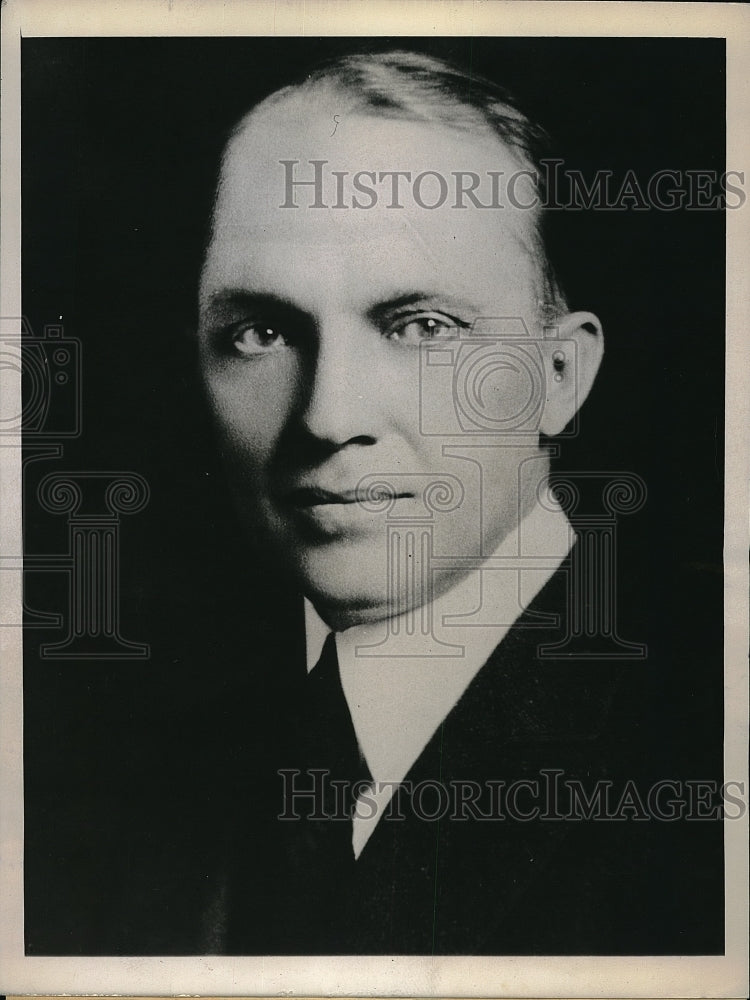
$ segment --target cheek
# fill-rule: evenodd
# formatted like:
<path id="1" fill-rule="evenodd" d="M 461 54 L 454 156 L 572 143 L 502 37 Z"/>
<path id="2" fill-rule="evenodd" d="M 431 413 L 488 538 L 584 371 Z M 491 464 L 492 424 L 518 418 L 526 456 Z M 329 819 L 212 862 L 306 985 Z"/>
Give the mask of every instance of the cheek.
<path id="1" fill-rule="evenodd" d="M 226 442 L 234 453 L 253 465 L 259 465 L 272 454 L 288 420 L 294 397 L 292 380 L 286 378 L 262 377 L 262 373 L 244 373 L 240 372 L 222 373 L 210 373 L 206 378 L 207 395 L 214 418 Z"/>
<path id="2" fill-rule="evenodd" d="M 506 434 L 518 431 L 527 432 L 538 429 L 545 399 L 545 376 L 539 354 L 534 349 L 510 347 L 488 360 L 486 364 L 477 366 L 472 378 L 466 380 L 463 402 L 477 421 Z"/>

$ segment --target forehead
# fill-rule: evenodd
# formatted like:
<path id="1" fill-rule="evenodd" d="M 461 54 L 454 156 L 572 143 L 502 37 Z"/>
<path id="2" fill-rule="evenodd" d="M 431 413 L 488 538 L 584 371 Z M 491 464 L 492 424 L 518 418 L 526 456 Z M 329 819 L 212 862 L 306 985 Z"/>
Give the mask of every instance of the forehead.
<path id="1" fill-rule="evenodd" d="M 509 178 L 524 168 L 517 155 L 496 137 L 433 123 L 393 119 L 353 110 L 339 95 L 322 91 L 319 100 L 294 96 L 251 114 L 226 149 L 215 208 L 213 233 L 203 281 L 261 285 L 268 289 L 284 273 L 295 276 L 298 290 L 311 278 L 319 284 L 328 280 L 350 285 L 366 275 L 369 284 L 397 282 L 407 268 L 411 282 L 438 277 L 463 292 L 500 281 L 529 285 L 536 270 L 533 247 L 536 221 L 532 211 L 514 207 L 504 195 Z M 457 186 L 471 187 L 473 175 L 479 178 L 476 196 L 484 208 L 465 195 L 457 208 Z M 315 185 L 290 183 L 315 180 L 317 170 L 321 179 L 323 208 L 314 207 Z M 522 202 L 530 201 L 530 181 L 524 176 L 517 183 L 516 194 Z M 357 187 L 374 188 L 376 202 L 367 208 L 354 208 L 353 201 L 369 206 L 374 198 Z M 443 204 L 428 208 L 439 201 L 443 183 L 449 192 Z M 419 174 L 425 174 L 415 198 L 413 184 Z"/>

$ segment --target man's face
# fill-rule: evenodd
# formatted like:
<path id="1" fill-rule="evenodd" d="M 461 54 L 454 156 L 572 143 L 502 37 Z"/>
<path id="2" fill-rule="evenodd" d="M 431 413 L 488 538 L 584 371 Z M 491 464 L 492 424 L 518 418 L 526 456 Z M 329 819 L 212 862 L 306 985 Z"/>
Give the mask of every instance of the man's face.
<path id="1" fill-rule="evenodd" d="M 466 558 L 488 555 L 517 524 L 524 500 L 518 482 L 521 463 L 539 454 L 536 435 L 510 439 L 469 430 L 457 418 L 456 349 L 478 318 L 523 318 L 533 335 L 539 336 L 537 269 L 530 252 L 533 220 L 529 211 L 455 206 L 453 187 L 442 208 L 419 207 L 404 184 L 400 208 L 393 208 L 389 182 L 376 185 L 380 196 L 373 208 L 353 209 L 352 198 L 368 203 L 350 184 L 358 171 L 436 171 L 452 183 L 452 171 L 467 171 L 512 173 L 520 168 L 510 152 L 492 138 L 480 139 L 435 125 L 341 115 L 334 131 L 329 113 L 297 99 L 265 112 L 232 141 L 225 162 L 201 285 L 200 357 L 209 397 L 223 436 L 237 502 L 243 518 L 259 528 L 326 619 L 337 627 L 380 618 L 428 599 L 431 585 L 422 579 L 428 544 L 434 556 L 464 558 L 464 564 L 433 577 L 431 586 L 443 590 L 467 568 Z M 522 411 L 529 380 L 510 365 L 486 363 L 469 387 L 484 414 Z M 325 208 L 312 208 L 313 188 L 297 186 L 293 198 L 299 208 L 280 208 L 287 196 L 285 160 L 295 160 L 294 179 L 311 180 L 315 160 L 325 160 Z M 444 344 L 450 349 L 437 366 L 427 364 L 426 349 Z M 343 209 L 330 207 L 338 201 L 333 171 L 345 171 Z M 420 196 L 427 205 L 436 201 L 438 188 L 426 181 Z"/>

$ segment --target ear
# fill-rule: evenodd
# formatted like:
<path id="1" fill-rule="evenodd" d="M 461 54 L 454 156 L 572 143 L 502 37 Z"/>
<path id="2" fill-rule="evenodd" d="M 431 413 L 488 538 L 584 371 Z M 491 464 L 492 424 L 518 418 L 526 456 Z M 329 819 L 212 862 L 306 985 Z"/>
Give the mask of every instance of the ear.
<path id="1" fill-rule="evenodd" d="M 603 355 L 603 336 L 601 324 L 596 316 L 589 312 L 567 313 L 558 320 L 554 336 L 545 338 L 544 358 L 547 394 L 540 430 L 544 435 L 553 436 L 561 433 L 580 408 L 588 395 L 596 377 Z"/>

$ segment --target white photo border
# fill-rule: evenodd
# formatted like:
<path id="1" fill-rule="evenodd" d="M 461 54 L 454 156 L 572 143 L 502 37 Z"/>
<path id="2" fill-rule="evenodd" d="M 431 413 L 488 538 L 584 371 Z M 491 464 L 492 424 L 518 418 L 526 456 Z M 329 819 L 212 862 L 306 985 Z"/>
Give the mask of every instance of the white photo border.
<path id="1" fill-rule="evenodd" d="M 0 988 L 7 994 L 83 994 L 268 996 L 599 997 L 747 997 L 748 894 L 747 817 L 725 824 L 726 870 L 726 952 L 724 956 L 550 957 L 53 957 L 25 957 L 23 939 L 22 650 L 20 628 L 0 628 L 0 784 L 2 807 L 0 815 Z M 20 41 L 22 36 L 290 36 L 299 35 L 544 36 L 725 37 L 727 58 L 727 163 L 742 170 L 750 149 L 750 9 L 739 4 L 711 3 L 560 2 L 522 0 L 512 3 L 375 0 L 352 4 L 339 0 L 141 0 L 74 0 L 5 0 L 2 12 L 2 202 L 0 316 L 21 316 L 20 83 Z M 727 214 L 727 289 L 725 552 L 725 771 L 747 786 L 748 712 L 748 482 L 750 478 L 750 344 L 746 323 L 750 302 L 750 206 Z M 21 442 L 7 441 L 0 450 L 0 544 L 4 552 L 21 551 Z M 20 574 L 0 574 L 0 607 L 18 621 L 21 605 Z"/>

